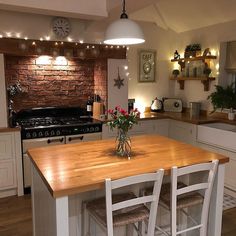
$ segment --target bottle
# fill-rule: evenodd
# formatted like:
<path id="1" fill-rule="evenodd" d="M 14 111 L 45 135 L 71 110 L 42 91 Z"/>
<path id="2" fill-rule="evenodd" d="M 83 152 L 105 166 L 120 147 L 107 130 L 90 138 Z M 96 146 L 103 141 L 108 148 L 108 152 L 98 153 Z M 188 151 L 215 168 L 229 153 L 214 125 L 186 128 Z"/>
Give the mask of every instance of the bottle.
<path id="1" fill-rule="evenodd" d="M 174 59 L 179 59 L 180 57 L 180 56 L 177 50 L 174 52 Z"/>
<path id="2" fill-rule="evenodd" d="M 90 96 L 88 96 L 87 105 L 86 106 L 87 114 L 88 116 L 92 116 L 92 110 L 93 102 Z"/>

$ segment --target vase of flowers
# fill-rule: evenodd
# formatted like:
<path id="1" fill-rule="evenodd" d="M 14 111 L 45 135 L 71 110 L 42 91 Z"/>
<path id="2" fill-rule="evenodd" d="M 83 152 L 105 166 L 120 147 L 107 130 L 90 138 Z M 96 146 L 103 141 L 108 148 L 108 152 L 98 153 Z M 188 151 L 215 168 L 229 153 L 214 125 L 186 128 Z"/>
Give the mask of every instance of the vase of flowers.
<path id="1" fill-rule="evenodd" d="M 140 112 L 136 109 L 133 110 L 129 113 L 117 105 L 113 111 L 113 109 L 109 109 L 107 113 L 111 115 L 112 120 L 107 123 L 107 124 L 110 128 L 112 130 L 117 127 L 118 134 L 117 132 L 116 145 L 116 154 L 123 157 L 126 156 L 130 159 L 131 147 L 131 140 L 128 134 L 128 132 L 133 126 L 133 125 L 138 123 L 138 117 L 140 116 Z"/>

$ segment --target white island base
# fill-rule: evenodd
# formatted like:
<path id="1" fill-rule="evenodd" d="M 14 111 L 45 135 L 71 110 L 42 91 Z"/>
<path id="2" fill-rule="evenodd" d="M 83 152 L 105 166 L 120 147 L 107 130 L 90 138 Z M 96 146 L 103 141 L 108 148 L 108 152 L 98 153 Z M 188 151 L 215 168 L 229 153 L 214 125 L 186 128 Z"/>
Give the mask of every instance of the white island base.
<path id="1" fill-rule="evenodd" d="M 82 218 L 82 201 L 92 199 L 104 195 L 104 191 L 101 190 L 82 193 L 70 196 L 66 196 L 57 198 L 53 198 L 44 182 L 33 165 L 32 166 L 32 199 L 33 221 L 33 230 L 34 236 L 82 236 L 81 228 Z M 224 174 L 225 164 L 219 164 L 218 170 L 214 184 L 211 202 L 209 218 L 208 236 L 221 236 L 222 212 L 224 182 Z M 102 234 L 100 229 L 93 224 L 92 223 L 91 235 L 97 236 L 106 235 L 105 233 Z M 117 235 L 122 236 L 120 230 Z"/>

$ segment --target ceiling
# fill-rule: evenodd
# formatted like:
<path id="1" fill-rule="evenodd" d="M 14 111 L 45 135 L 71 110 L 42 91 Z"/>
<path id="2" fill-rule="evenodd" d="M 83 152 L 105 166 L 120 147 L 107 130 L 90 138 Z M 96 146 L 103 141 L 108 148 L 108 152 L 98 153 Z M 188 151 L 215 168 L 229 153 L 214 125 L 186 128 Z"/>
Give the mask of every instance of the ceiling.
<path id="1" fill-rule="evenodd" d="M 170 29 L 179 33 L 196 29 L 222 23 L 236 20 L 236 13 L 235 15 L 236 4 L 235 0 L 184 0 L 144 0 L 140 1 L 134 0 L 126 0 L 127 12 L 130 18 L 138 21 L 151 22 L 164 29 Z M 66 6 L 64 0 L 57 0 L 57 4 L 55 6 L 54 1 L 43 0 L 39 1 L 35 0 L 24 0 L 20 1 L 14 0 L 0 0 L 0 9 L 4 9 L 24 12 L 37 13 L 48 15 L 57 15 L 102 22 L 107 23 L 119 17 L 121 10 L 121 0 L 68 0 Z"/>

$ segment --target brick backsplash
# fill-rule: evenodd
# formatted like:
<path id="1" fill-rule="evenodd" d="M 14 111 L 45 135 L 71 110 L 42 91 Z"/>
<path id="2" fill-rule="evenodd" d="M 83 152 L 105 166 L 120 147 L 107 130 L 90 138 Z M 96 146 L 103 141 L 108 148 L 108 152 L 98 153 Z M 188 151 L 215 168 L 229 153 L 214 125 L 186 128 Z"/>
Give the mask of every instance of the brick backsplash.
<path id="1" fill-rule="evenodd" d="M 47 59 L 48 63 L 43 62 L 38 60 L 37 57 L 11 56 L 7 55 L 5 58 L 5 68 L 6 82 L 7 86 L 15 84 L 19 80 L 24 92 L 15 96 L 13 100 L 14 102 L 14 108 L 17 112 L 21 109 L 44 106 L 80 106 L 85 107 L 88 96 L 94 96 L 95 93 L 100 95 L 105 106 L 107 102 L 107 60 L 105 59 L 89 60 L 69 59 L 59 64 L 53 59 Z"/>

